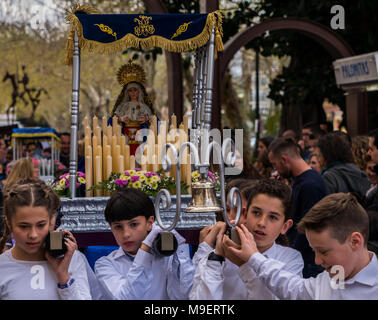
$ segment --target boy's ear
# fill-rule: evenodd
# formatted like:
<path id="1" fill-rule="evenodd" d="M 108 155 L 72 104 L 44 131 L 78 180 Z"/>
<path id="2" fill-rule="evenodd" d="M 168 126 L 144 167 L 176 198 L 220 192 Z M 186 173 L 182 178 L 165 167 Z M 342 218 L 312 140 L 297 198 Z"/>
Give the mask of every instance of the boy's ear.
<path id="1" fill-rule="evenodd" d="M 293 224 L 293 220 L 292 219 L 288 219 L 284 224 L 281 230 L 281 234 L 283 235 L 291 228 Z"/>
<path id="2" fill-rule="evenodd" d="M 364 245 L 364 239 L 361 233 L 357 232 L 352 232 L 349 238 L 350 244 L 352 248 L 353 249 L 357 249 Z"/>
<path id="3" fill-rule="evenodd" d="M 152 226 L 154 222 L 154 216 L 150 216 L 147 220 L 147 227 L 148 231 L 151 231 L 152 230 Z"/>

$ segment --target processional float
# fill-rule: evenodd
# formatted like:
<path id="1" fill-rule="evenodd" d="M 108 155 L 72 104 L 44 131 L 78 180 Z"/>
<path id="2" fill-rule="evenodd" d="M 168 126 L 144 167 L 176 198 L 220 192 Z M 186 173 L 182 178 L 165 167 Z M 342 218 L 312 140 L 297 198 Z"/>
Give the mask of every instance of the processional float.
<path id="1" fill-rule="evenodd" d="M 205 226 L 215 224 L 217 214 L 221 213 L 230 228 L 234 227 L 239 220 L 241 209 L 241 197 L 238 188 L 230 190 L 229 201 L 231 207 L 237 207 L 236 221 L 232 224 L 227 217 L 225 186 L 225 162 L 232 166 L 235 161 L 232 142 L 230 138 L 224 140 L 222 146 L 216 141 L 210 141 L 214 64 L 217 52 L 223 50 L 222 37 L 222 14 L 218 11 L 206 14 L 123 14 L 105 15 L 90 7 L 75 5 L 66 19 L 72 25 L 67 42 L 66 64 L 72 65 L 71 141 L 69 173 L 70 177 L 70 198 L 62 199 L 62 227 L 75 231 L 104 231 L 109 228 L 103 218 L 103 213 L 108 197 L 93 197 L 77 198 L 75 180 L 77 169 L 78 132 L 80 77 L 80 53 L 82 49 L 103 54 L 121 52 L 131 47 L 143 50 L 158 47 L 173 52 L 195 51 L 192 121 L 190 132 L 190 140 L 178 145 L 168 143 L 162 148 L 160 160 L 164 171 L 171 171 L 175 166 L 176 176 L 176 195 L 171 196 L 167 189 L 160 190 L 155 199 L 156 220 L 163 230 L 168 232 L 174 228 L 181 229 L 200 229 Z M 183 157 L 189 151 L 192 168 L 199 171 L 201 178 L 198 182 L 192 185 L 192 195 L 182 195 L 180 182 Z M 221 206 L 217 201 L 213 185 L 207 180 L 212 153 L 218 160 L 220 171 L 220 190 Z M 170 221 L 170 225 L 165 224 Z"/>

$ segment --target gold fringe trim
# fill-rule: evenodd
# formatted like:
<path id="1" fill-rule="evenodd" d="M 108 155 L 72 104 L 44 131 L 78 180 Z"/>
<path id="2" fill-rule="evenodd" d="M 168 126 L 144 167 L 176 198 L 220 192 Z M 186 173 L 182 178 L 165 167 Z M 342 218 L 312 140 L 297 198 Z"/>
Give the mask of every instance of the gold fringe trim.
<path id="1" fill-rule="evenodd" d="M 113 54 L 131 47 L 140 48 L 144 50 L 154 47 L 159 47 L 171 52 L 178 52 L 191 51 L 204 45 L 209 41 L 212 29 L 215 27 L 215 56 L 217 56 L 217 51 L 223 51 L 223 45 L 222 38 L 223 34 L 222 23 L 222 13 L 218 10 L 208 14 L 205 27 L 200 34 L 188 40 L 174 41 L 158 36 L 152 36 L 147 39 L 141 39 L 129 33 L 122 38 L 111 43 L 102 43 L 92 40 L 88 40 L 83 37 L 83 31 L 81 23 L 74 13 L 77 11 L 83 11 L 89 14 L 99 12 L 93 12 L 94 9 L 87 6 L 78 6 L 74 11 L 65 18 L 72 25 L 66 46 L 66 54 L 65 65 L 72 65 L 72 58 L 74 47 L 74 32 L 77 32 L 79 40 L 79 45 L 82 50 L 86 50 L 90 52 L 95 52 L 101 54 Z"/>
<path id="2" fill-rule="evenodd" d="M 64 64 L 68 65 L 72 65 L 72 61 L 74 48 L 74 35 L 75 29 L 78 33 L 82 38 L 82 28 L 80 29 L 81 24 L 75 15 L 75 12 L 80 11 L 84 12 L 87 14 L 96 14 L 100 13 L 98 10 L 87 5 L 81 5 L 78 3 L 74 3 L 69 10 L 65 10 L 67 14 L 65 19 L 71 26 L 68 37 L 66 43 L 66 56 Z M 78 30 L 81 30 L 81 33 L 79 34 Z"/>

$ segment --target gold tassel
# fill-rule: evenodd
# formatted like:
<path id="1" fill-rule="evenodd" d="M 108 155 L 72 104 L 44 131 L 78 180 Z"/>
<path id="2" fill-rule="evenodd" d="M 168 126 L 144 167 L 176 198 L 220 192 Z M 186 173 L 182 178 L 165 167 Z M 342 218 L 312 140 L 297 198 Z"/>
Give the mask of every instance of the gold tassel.
<path id="1" fill-rule="evenodd" d="M 82 29 L 81 24 L 77 17 L 75 16 L 75 12 L 79 11 L 84 12 L 87 14 L 96 14 L 100 12 L 98 10 L 87 5 L 81 5 L 78 3 L 74 3 L 69 10 L 66 10 L 67 16 L 66 14 L 65 20 L 72 26 L 67 39 L 66 46 L 66 56 L 64 62 L 64 64 L 68 65 L 72 65 L 73 54 L 74 48 L 74 34 L 75 30 L 79 34 L 80 30 L 82 36 Z"/>

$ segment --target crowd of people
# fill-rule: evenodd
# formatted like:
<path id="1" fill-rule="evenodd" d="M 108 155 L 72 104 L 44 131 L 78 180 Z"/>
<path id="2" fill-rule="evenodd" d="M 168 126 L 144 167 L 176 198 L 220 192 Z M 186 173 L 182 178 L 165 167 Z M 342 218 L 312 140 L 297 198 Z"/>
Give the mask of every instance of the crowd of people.
<path id="1" fill-rule="evenodd" d="M 180 232 L 173 229 L 171 233 L 178 245 L 171 255 L 165 255 L 156 249 L 156 241 L 163 237 L 163 231 L 155 221 L 155 209 L 151 198 L 141 191 L 133 188 L 124 188 L 114 193 L 107 202 L 104 214 L 119 248 L 97 260 L 92 271 L 84 254 L 80 252 L 74 236 L 70 231 L 64 230 L 67 252 L 62 256 L 54 257 L 44 247 L 46 236 L 54 230 L 60 199 L 32 170 L 20 180 L 15 181 L 8 176 L 3 189 L 3 213 L 5 232 L 0 243 L 0 273 L 7 276 L 0 277 L 0 299 L 110 299 L 125 300 L 146 299 L 155 300 L 178 299 L 182 300 L 305 299 L 378 299 L 378 191 L 378 128 L 366 136 L 350 137 L 345 133 L 311 123 L 304 125 L 301 134 L 287 129 L 279 138 L 265 137 L 258 140 L 258 156 L 252 166 L 244 166 L 240 175 L 227 177 L 227 195 L 234 186 L 241 191 L 241 214 L 234 231 L 238 237 L 230 236 L 229 226 L 222 219 L 214 225 L 205 227 L 199 233 L 198 247 L 190 246 Z M 227 198 L 227 212 L 229 220 L 236 220 L 236 210 Z M 3 240 L 11 235 L 11 242 Z M 242 158 L 241 165 L 249 160 Z M 27 163 L 32 169 L 32 160 Z"/>

